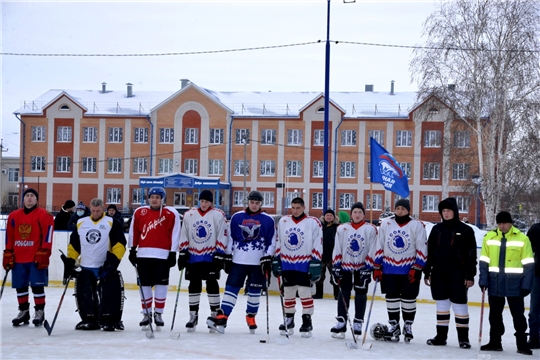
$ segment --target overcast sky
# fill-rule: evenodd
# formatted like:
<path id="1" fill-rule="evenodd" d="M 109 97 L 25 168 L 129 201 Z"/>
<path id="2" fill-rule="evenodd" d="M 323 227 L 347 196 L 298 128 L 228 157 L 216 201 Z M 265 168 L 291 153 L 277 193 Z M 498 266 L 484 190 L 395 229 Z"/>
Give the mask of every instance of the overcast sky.
<path id="1" fill-rule="evenodd" d="M 106 82 L 108 89 L 124 91 L 126 82 L 134 83 L 134 90 L 179 90 L 181 78 L 187 78 L 201 87 L 219 91 L 324 91 L 325 49 L 327 0 L 176 1 L 162 2 L 81 2 L 3 1 L 2 5 L 2 136 L 8 156 L 19 156 L 19 122 L 12 113 L 21 107 L 22 101 L 33 100 L 50 89 L 100 90 L 102 82 Z M 347 5 L 340 0 L 332 0 L 331 5 L 331 22 L 330 39 L 336 41 L 410 46 L 421 44 L 422 23 L 436 7 L 437 0 L 358 1 Z M 409 63 L 412 49 L 340 43 L 331 43 L 330 91 L 364 91 L 364 84 L 374 84 L 375 91 L 389 91 L 391 80 L 395 80 L 396 91 L 416 91 L 418 86 L 410 83 Z M 36 54 L 156 54 L 226 50 L 317 42 L 322 43 L 259 50 L 170 56 L 107 57 L 85 56 L 33 56 L 9 55 L 5 53 Z"/>

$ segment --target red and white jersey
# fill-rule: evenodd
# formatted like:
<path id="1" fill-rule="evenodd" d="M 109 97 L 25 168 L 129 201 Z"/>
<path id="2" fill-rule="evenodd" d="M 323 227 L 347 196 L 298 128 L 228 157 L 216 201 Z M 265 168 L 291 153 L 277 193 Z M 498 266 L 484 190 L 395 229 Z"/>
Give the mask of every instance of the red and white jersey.
<path id="1" fill-rule="evenodd" d="M 336 232 L 332 261 L 334 267 L 339 267 L 346 271 L 352 272 L 364 268 L 372 268 L 372 262 L 377 246 L 377 228 L 372 224 L 362 221 L 357 224 L 350 222 L 339 225 Z"/>
<path id="2" fill-rule="evenodd" d="M 137 257 L 142 258 L 152 258 L 167 259 L 170 251 L 177 252 L 179 248 L 180 222 L 180 218 L 178 213 L 173 207 L 165 206 L 159 209 L 153 209 L 148 206 L 143 206 L 135 209 L 129 232 L 128 247 L 138 247 Z"/>

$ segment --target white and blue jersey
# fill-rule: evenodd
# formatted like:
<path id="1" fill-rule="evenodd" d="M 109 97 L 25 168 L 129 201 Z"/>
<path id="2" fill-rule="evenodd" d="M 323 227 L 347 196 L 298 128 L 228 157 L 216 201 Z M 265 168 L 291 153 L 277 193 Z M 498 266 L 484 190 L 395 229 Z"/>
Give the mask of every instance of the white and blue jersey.
<path id="1" fill-rule="evenodd" d="M 377 228 L 373 225 L 363 221 L 357 224 L 350 222 L 339 225 L 336 232 L 334 249 L 333 250 L 333 267 L 341 268 L 343 271 L 352 272 L 362 269 L 372 269 L 372 260 L 377 247 Z"/>

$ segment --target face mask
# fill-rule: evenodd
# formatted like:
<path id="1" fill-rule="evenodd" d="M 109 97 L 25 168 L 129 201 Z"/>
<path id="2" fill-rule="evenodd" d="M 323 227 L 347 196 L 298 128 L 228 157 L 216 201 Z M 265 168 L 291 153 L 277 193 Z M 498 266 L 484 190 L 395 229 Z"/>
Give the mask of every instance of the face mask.
<path id="1" fill-rule="evenodd" d="M 84 215 L 84 210 L 78 210 L 77 213 L 78 216 L 80 216 Z"/>

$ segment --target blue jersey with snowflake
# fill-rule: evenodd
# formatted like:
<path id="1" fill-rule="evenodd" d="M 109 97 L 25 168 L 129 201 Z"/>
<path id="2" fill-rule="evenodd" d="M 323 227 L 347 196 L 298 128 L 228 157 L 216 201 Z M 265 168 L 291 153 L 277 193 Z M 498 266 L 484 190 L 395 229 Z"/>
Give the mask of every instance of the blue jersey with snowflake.
<path id="1" fill-rule="evenodd" d="M 259 265 L 261 257 L 268 255 L 273 256 L 275 249 L 275 227 L 273 218 L 267 214 L 262 212 L 253 214 L 250 214 L 243 210 L 234 214 L 231 219 L 229 225 L 229 236 L 228 247 L 226 252 L 233 255 L 233 262 L 238 264 L 253 265 Z"/>

